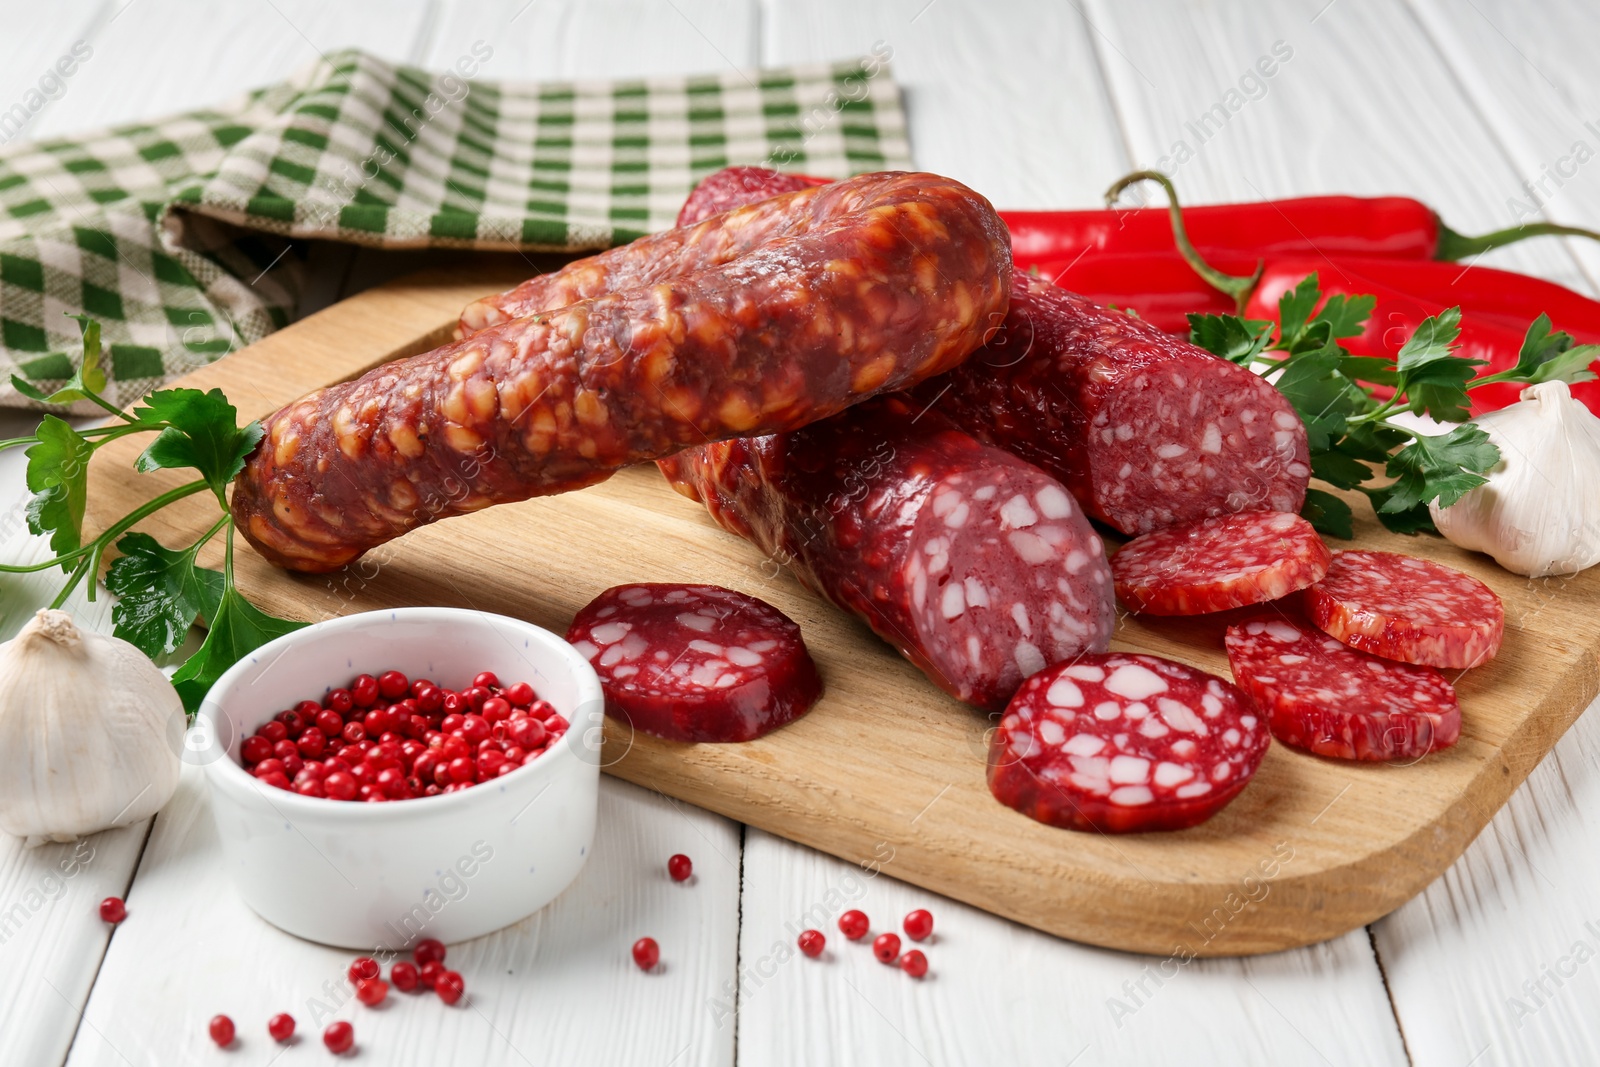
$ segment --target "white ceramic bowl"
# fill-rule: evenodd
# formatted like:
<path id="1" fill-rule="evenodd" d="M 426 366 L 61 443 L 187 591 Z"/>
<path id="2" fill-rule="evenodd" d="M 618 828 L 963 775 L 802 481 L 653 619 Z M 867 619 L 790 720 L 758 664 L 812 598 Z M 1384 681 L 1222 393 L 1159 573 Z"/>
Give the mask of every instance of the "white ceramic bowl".
<path id="1" fill-rule="evenodd" d="M 550 902 L 574 880 L 591 849 L 596 816 L 603 695 L 597 676 L 582 656 L 557 635 L 517 619 L 463 609 L 407 608 L 362 613 L 312 625 L 266 644 L 228 670 L 207 694 L 188 755 L 206 762 L 214 815 L 229 870 L 247 904 L 273 925 L 303 938 L 339 947 L 398 950 L 422 936 L 453 942 L 481 936 L 522 919 Z M 376 804 L 310 798 L 260 783 L 239 764 L 240 741 L 280 710 L 348 684 L 355 675 L 392 669 L 460 689 L 479 671 L 494 671 L 506 686 L 524 680 L 571 721 L 570 730 L 537 760 L 503 777 L 448 795 Z"/>

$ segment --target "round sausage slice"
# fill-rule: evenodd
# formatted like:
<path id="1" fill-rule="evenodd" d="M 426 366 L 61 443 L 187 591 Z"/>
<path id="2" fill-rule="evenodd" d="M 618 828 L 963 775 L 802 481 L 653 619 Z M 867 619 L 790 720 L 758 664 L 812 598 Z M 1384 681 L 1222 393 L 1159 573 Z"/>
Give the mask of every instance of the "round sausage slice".
<path id="1" fill-rule="evenodd" d="M 1269 745 L 1269 732 L 1246 696 L 1225 680 L 1173 661 L 1149 655 L 1115 652 L 1083 655 L 1040 671 L 1025 682 L 1008 706 L 992 738 L 988 756 L 988 783 L 997 800 L 1041 822 L 1070 829 L 1113 833 L 1184 829 L 1208 819 L 1237 795 L 1254 775 Z"/>
<path id="2" fill-rule="evenodd" d="M 1500 598 L 1484 583 L 1458 570 L 1425 559 L 1388 552 L 1348 551 L 1336 553 L 1325 577 L 1306 594 L 1306 609 L 1313 623 L 1352 648 L 1390 659 L 1443 668 L 1471 668 L 1490 660 L 1500 648 L 1504 629 L 1504 609 Z"/>
<path id="3" fill-rule="evenodd" d="M 1226 610 L 1274 600 L 1314 584 L 1326 574 L 1332 556 L 1309 522 L 1294 514 L 1279 512 L 1252 512 L 1221 516 L 1140 536 L 1120 549 L 1110 562 L 1118 598 L 1133 611 L 1153 615 L 1192 615 Z"/>
<path id="4" fill-rule="evenodd" d="M 802 640 L 799 627 L 779 610 L 759 599 L 725 588 L 708 585 L 630 584 L 607 589 L 575 616 L 566 638 L 592 664 L 601 680 L 608 714 L 654 736 L 685 742 L 745 742 L 762 736 L 804 715 L 821 693 L 820 676 Z"/>
<path id="5" fill-rule="evenodd" d="M 1280 617 L 1255 619 L 1228 628 L 1225 643 L 1234 678 L 1267 717 L 1272 734 L 1279 741 L 1326 757 L 1367 761 L 1413 759 L 1454 744 L 1460 736 L 1461 714 L 1454 689 L 1436 670 L 1384 659 L 1350 648 L 1309 625 Z"/>

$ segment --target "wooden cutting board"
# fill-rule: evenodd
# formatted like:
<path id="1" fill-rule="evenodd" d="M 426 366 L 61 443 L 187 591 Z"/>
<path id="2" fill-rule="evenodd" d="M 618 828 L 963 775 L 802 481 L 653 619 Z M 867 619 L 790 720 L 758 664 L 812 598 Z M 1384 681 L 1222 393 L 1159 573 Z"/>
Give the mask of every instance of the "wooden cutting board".
<path id="1" fill-rule="evenodd" d="M 1274 743 L 1251 786 L 1211 822 L 1179 833 L 1111 837 L 1043 827 L 992 800 L 983 778 L 987 716 L 942 694 L 863 626 L 807 592 L 750 546 L 715 527 L 701 508 L 671 492 L 652 465 L 580 492 L 506 505 L 418 530 L 330 576 L 295 576 L 269 567 L 240 539 L 235 564 L 245 595 L 275 614 L 309 620 L 398 605 L 457 605 L 520 617 L 561 633 L 580 607 L 608 585 L 638 581 L 716 582 L 766 599 L 798 621 L 825 677 L 826 693 L 810 715 L 766 738 L 742 745 L 683 745 L 630 734 L 607 720 L 607 772 L 1053 934 L 1099 945 L 1180 958 L 1263 953 L 1329 939 L 1387 914 L 1449 867 L 1600 689 L 1600 567 L 1575 578 L 1523 580 L 1440 539 L 1389 535 L 1360 506 L 1359 545 L 1427 556 L 1478 576 L 1505 599 L 1507 623 L 1503 650 L 1493 662 L 1456 679 L 1465 721 L 1460 743 L 1413 766 L 1365 765 L 1319 759 Z M 180 385 L 223 389 L 245 418 L 258 418 L 312 389 L 442 342 L 469 299 L 519 282 L 521 274 L 496 270 L 415 276 L 349 299 L 190 376 Z M 1112 648 L 1156 653 L 1227 676 L 1221 638 L 1229 616 L 1172 620 L 1120 619 Z M 129 438 L 102 449 L 91 464 L 88 529 L 100 529 L 183 476 L 131 472 L 142 441 Z M 215 519 L 215 504 L 194 497 L 143 525 L 170 548 L 188 544 Z"/>

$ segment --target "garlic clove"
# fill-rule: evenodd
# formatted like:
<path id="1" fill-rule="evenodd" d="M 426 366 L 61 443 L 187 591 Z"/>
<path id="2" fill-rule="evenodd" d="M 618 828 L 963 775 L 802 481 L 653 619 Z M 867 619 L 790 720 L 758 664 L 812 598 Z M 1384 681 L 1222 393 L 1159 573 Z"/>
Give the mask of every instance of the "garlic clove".
<path id="1" fill-rule="evenodd" d="M 0 830 L 27 838 L 29 844 L 67 840 L 148 818 L 166 803 L 178 785 L 186 717 L 180 698 L 160 670 L 137 648 L 115 637 L 80 630 L 67 612 L 43 608 L 11 641 L 0 644 Z"/>
<path id="2" fill-rule="evenodd" d="M 1430 503 L 1430 512 L 1442 535 L 1460 547 L 1489 554 L 1506 570 L 1532 577 L 1572 574 L 1600 562 L 1600 418 L 1572 398 L 1566 382 L 1550 381 L 1527 387 L 1518 403 L 1474 419 L 1501 451 L 1502 459 L 1487 475 L 1488 483 L 1474 489 L 1446 509 Z"/>

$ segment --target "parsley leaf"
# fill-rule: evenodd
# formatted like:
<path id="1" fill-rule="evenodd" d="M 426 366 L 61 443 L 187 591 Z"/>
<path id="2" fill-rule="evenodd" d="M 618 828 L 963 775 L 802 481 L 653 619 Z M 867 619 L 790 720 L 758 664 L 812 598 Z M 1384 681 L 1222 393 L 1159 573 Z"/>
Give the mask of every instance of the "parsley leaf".
<path id="1" fill-rule="evenodd" d="M 1542 313 L 1529 327 L 1520 350 L 1517 364 L 1509 370 L 1474 381 L 1473 385 L 1494 381 L 1525 382 L 1529 384 L 1558 380 L 1571 384 L 1595 379 L 1598 375 L 1590 368 L 1595 361 L 1600 359 L 1600 345 L 1588 344 L 1575 346 L 1573 338 L 1563 331 L 1553 331 L 1550 318 Z"/>
<path id="2" fill-rule="evenodd" d="M 1446 434 L 1435 436 L 1419 436 L 1389 457 L 1386 472 L 1397 480 L 1388 488 L 1378 512 L 1398 514 L 1436 500 L 1441 507 L 1448 507 L 1473 488 L 1486 482 L 1484 475 L 1500 461 L 1501 454 L 1484 430 L 1471 423 L 1458 426 Z"/>
<path id="3" fill-rule="evenodd" d="M 1354 538 L 1353 513 L 1349 505 L 1336 496 L 1317 489 L 1308 489 L 1301 514 L 1319 533 L 1347 540 Z"/>
<path id="4" fill-rule="evenodd" d="M 1284 293 L 1279 300 L 1280 347 L 1293 350 L 1303 338 L 1313 309 L 1321 296 L 1318 274 L 1314 272 L 1300 281 L 1294 289 Z"/>
<path id="5" fill-rule="evenodd" d="M 82 526 L 86 505 L 88 461 L 94 446 L 65 421 L 53 415 L 45 415 L 37 431 L 38 442 L 27 449 L 26 485 L 34 494 L 26 506 L 29 531 L 38 535 L 50 535 L 51 548 L 58 556 L 78 550 L 82 543 Z M 63 570 L 72 570 L 70 561 L 63 564 Z"/>
<path id="6" fill-rule="evenodd" d="M 1391 485 L 1377 488 L 1362 488 L 1363 492 L 1369 497 L 1377 517 L 1386 528 L 1393 532 L 1406 535 L 1415 535 L 1421 533 L 1437 533 L 1437 529 L 1432 520 L 1431 514 L 1426 504 L 1420 503 L 1402 507 L 1390 504 L 1395 487 Z"/>
<path id="7" fill-rule="evenodd" d="M 230 667 L 261 645 L 303 627 L 305 623 L 281 619 L 265 614 L 249 603 L 231 582 L 226 582 L 202 646 L 174 673 L 171 680 L 191 715 L 198 710 L 210 688 Z"/>
<path id="8" fill-rule="evenodd" d="M 195 557 L 207 538 L 180 552 L 169 551 L 146 533 L 130 533 L 116 543 L 121 556 L 111 564 L 105 582 L 107 589 L 120 598 L 112 611 L 116 636 L 132 643 L 152 659 L 177 649 L 198 617 L 211 621 L 217 614 L 224 592 L 224 574 L 196 566 Z"/>
<path id="9" fill-rule="evenodd" d="M 1376 297 L 1372 295 L 1358 295 L 1334 294 L 1329 297 L 1325 305 L 1312 319 L 1313 323 L 1326 322 L 1330 325 L 1332 339 L 1340 339 L 1358 336 L 1364 332 L 1366 323 L 1375 307 Z"/>
<path id="10" fill-rule="evenodd" d="M 66 404 L 88 399 L 101 403 L 97 395 L 103 391 L 107 383 L 106 375 L 100 365 L 102 348 L 100 327 L 98 322 L 84 315 L 70 315 L 79 322 L 83 341 L 83 352 L 80 366 L 65 386 L 48 395 L 17 375 L 12 376 L 13 387 L 21 394 L 36 401 L 53 404 Z"/>
<path id="11" fill-rule="evenodd" d="M 196 469 L 222 501 L 228 484 L 242 470 L 245 459 L 264 435 L 260 423 L 253 422 L 242 428 L 237 425 L 237 411 L 218 388 L 205 393 L 192 389 L 174 389 L 151 393 L 133 413 L 135 423 L 161 429 L 157 437 L 138 458 L 135 465 L 140 472 L 189 467 Z"/>
<path id="12" fill-rule="evenodd" d="M 1460 308 L 1454 306 L 1424 320 L 1402 347 L 1396 358 L 1398 376 L 1397 391 L 1405 395 L 1407 410 L 1449 422 L 1463 422 L 1469 417 L 1467 387 L 1475 372 L 1474 368 L 1486 362 L 1456 355 L 1453 348 L 1460 334 Z"/>
<path id="13" fill-rule="evenodd" d="M 1237 316 L 1189 313 L 1191 343 L 1231 362 L 1247 366 L 1265 349 L 1272 339 L 1272 323 L 1264 320 L 1246 320 Z"/>

